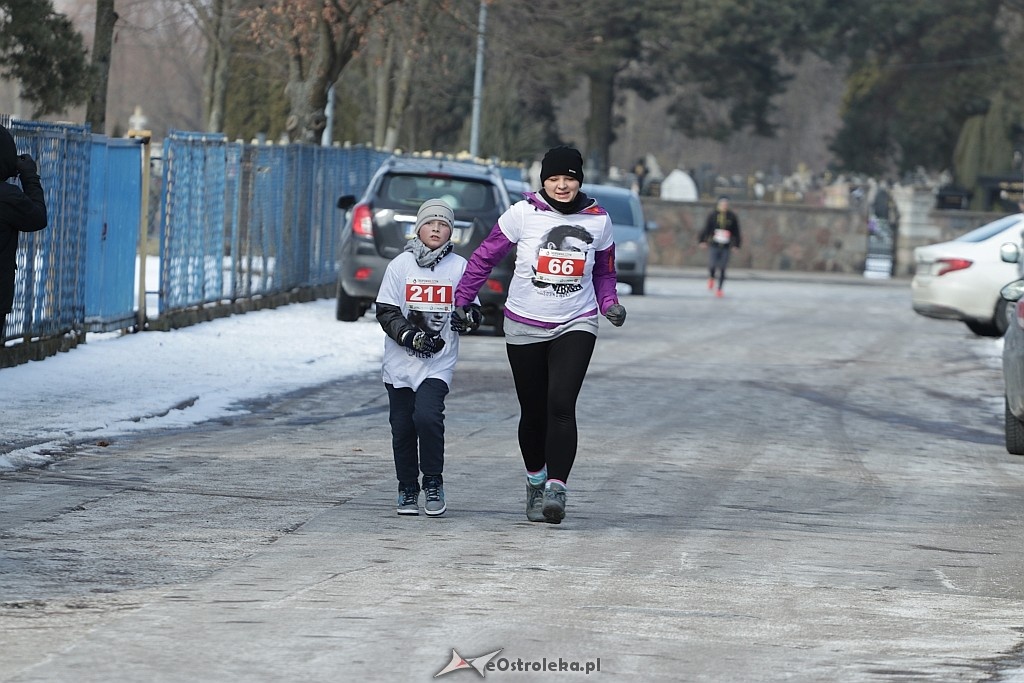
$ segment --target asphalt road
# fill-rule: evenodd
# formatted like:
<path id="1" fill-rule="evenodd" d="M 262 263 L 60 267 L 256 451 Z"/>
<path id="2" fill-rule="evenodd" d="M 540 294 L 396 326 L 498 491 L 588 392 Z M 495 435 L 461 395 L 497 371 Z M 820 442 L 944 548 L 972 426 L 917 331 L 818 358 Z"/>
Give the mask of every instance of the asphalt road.
<path id="1" fill-rule="evenodd" d="M 397 517 L 385 393 L 376 374 L 264 401 L 249 415 L 182 432 L 135 435 L 53 465 L 0 477 L 0 682 L 58 681 L 428 681 L 451 662 L 453 649 L 468 660 L 495 652 L 487 679 L 523 681 L 1024 681 L 1024 461 L 1003 449 L 1001 381 L 995 342 L 974 337 L 960 324 L 922 319 L 911 312 L 906 282 L 735 279 L 722 300 L 712 298 L 700 279 L 660 277 L 648 281 L 649 296 L 623 298 L 630 314 L 623 329 L 604 325 L 579 405 L 580 451 L 571 480 L 566 522 L 557 526 L 525 521 L 523 472 L 515 439 L 518 411 L 500 338 L 468 337 L 447 406 L 446 517 Z M 456 670 L 440 680 L 476 680 L 475 670 Z"/>

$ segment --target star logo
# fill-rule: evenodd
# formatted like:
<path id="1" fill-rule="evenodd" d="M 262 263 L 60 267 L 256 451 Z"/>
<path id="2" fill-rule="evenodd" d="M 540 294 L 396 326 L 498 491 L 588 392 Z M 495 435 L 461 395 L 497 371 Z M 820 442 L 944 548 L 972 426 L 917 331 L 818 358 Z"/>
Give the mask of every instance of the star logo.
<path id="1" fill-rule="evenodd" d="M 436 674 L 434 678 L 462 669 L 475 669 L 481 677 L 485 677 L 484 669 L 490 661 L 501 652 L 503 648 L 487 654 L 471 658 L 463 658 L 453 647 L 452 652 L 452 658 L 449 664 Z"/>

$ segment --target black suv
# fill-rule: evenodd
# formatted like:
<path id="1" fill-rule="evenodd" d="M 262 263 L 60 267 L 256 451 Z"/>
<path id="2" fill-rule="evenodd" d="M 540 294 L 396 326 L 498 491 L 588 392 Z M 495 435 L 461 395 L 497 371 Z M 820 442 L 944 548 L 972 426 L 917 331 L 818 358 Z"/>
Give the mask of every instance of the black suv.
<path id="1" fill-rule="evenodd" d="M 455 225 L 452 237 L 456 252 L 468 259 L 472 252 L 489 233 L 499 217 L 511 204 L 500 170 L 492 166 L 438 159 L 394 156 L 384 162 L 374 174 L 361 200 L 349 194 L 338 199 L 338 207 L 349 211 L 342 242 L 341 264 L 337 292 L 336 319 L 349 322 L 359 319 L 375 300 L 388 262 L 402 252 L 408 240 L 413 237 L 418 208 L 426 199 L 440 198 L 454 209 Z M 498 335 L 503 333 L 504 305 L 514 266 L 514 251 L 494 269 L 479 294 L 485 319 L 483 324 L 493 326 Z"/>

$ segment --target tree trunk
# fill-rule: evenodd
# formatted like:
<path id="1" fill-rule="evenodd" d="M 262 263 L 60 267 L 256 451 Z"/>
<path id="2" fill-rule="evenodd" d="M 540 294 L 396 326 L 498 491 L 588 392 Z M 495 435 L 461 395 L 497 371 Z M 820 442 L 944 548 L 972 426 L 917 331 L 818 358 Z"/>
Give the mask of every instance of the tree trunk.
<path id="1" fill-rule="evenodd" d="M 286 87 L 290 110 L 286 126 L 289 138 L 294 141 L 318 144 L 326 125 L 325 107 L 328 99 L 328 88 L 336 82 L 342 70 L 351 62 L 356 50 L 360 48 L 370 22 L 386 6 L 398 0 L 349 0 L 345 3 L 335 2 L 330 3 L 335 10 L 329 23 L 323 12 L 317 15 L 317 26 L 308 59 L 304 57 L 302 49 L 294 49 L 289 60 L 289 81 Z"/>
<path id="2" fill-rule="evenodd" d="M 333 77 L 329 77 L 323 68 L 314 68 L 305 78 L 291 77 L 286 87 L 290 112 L 286 122 L 287 135 L 291 141 L 316 145 L 322 138 L 322 134 L 326 126 L 325 108 L 327 103 L 329 86 L 337 79 L 339 69 L 335 72 Z M 295 73 L 301 69 L 301 58 L 292 57 L 290 72 Z"/>
<path id="3" fill-rule="evenodd" d="M 105 134 L 106 118 L 107 94 L 114 28 L 118 17 L 114 7 L 114 0 L 97 0 L 96 7 L 95 34 L 92 55 L 92 74 L 94 79 L 92 93 L 87 104 L 86 121 L 94 133 Z"/>
<path id="4" fill-rule="evenodd" d="M 613 141 L 613 115 L 615 70 L 609 69 L 588 74 L 589 84 L 590 115 L 586 125 L 587 141 L 587 149 L 585 159 L 587 175 L 595 174 L 591 182 L 601 182 L 607 175 L 609 166 L 610 146 Z"/>
<path id="5" fill-rule="evenodd" d="M 392 150 L 397 146 L 405 113 L 409 100 L 410 89 L 417 51 L 423 40 L 423 20 L 430 8 L 431 0 L 419 0 L 414 14 L 397 41 L 404 46 L 403 56 L 395 80 L 395 88 L 391 99 L 391 103 L 383 149 Z"/>
<path id="6" fill-rule="evenodd" d="M 382 148 L 384 144 L 389 113 L 390 89 L 390 78 L 392 67 L 392 59 L 395 42 L 393 33 L 389 32 L 387 40 L 374 41 L 376 49 L 371 52 L 368 64 L 371 77 L 368 81 L 373 83 L 376 91 L 375 101 L 373 143 L 375 147 Z"/>
<path id="7" fill-rule="evenodd" d="M 402 121 L 408 101 L 413 67 L 413 50 L 412 46 L 406 46 L 397 76 L 394 94 L 383 147 L 385 150 L 392 151 L 397 145 Z"/>
<path id="8" fill-rule="evenodd" d="M 228 83 L 234 36 L 236 28 L 236 10 L 237 0 L 216 0 L 215 5 L 216 12 L 215 33 L 216 38 L 211 45 L 211 50 L 214 54 L 209 92 L 206 98 L 210 105 L 206 120 L 208 132 L 223 132 L 227 95 Z"/>
<path id="9" fill-rule="evenodd" d="M 213 91 L 214 73 L 217 68 L 217 61 L 219 58 L 219 51 L 215 42 L 207 37 L 207 50 L 204 62 L 202 78 L 202 96 L 203 100 L 202 115 L 208 131 L 210 130 L 209 124 L 213 107 L 212 95 Z M 221 5 L 218 1 L 214 8 L 214 12 Z"/>

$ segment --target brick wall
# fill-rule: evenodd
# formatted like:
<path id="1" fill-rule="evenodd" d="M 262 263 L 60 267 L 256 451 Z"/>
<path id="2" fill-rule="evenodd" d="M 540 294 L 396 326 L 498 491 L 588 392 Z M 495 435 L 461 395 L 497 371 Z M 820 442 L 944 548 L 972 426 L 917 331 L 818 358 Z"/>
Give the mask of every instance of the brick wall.
<path id="1" fill-rule="evenodd" d="M 731 266 L 766 270 L 863 273 L 867 241 L 867 225 L 864 216 L 852 209 L 740 201 L 732 200 L 730 205 L 741 221 L 743 247 L 732 255 Z M 893 193 L 901 212 L 900 230 L 897 237 L 896 276 L 912 275 L 913 247 L 948 240 L 1005 214 L 933 209 L 935 196 L 928 190 L 909 190 Z M 677 202 L 644 197 L 642 201 L 647 220 L 656 222 L 659 228 L 649 233 L 651 265 L 698 267 L 706 266 L 707 252 L 698 247 L 698 237 L 708 214 L 715 208 L 713 201 Z"/>

